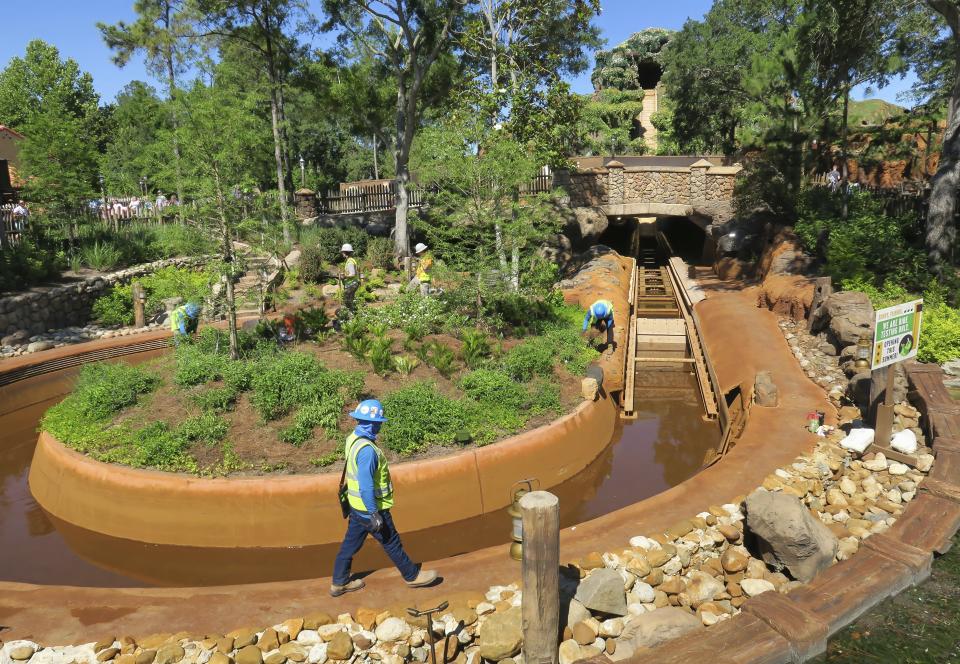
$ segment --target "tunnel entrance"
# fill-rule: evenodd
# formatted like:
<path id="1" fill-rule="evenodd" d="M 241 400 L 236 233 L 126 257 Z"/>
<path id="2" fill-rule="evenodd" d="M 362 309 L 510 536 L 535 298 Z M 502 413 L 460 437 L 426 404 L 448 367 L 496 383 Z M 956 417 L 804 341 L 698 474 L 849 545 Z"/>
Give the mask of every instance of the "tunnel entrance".
<path id="1" fill-rule="evenodd" d="M 706 236 L 702 228 L 689 218 L 680 216 L 671 216 L 658 219 L 658 229 L 663 232 L 674 251 L 675 255 L 679 256 L 689 263 L 694 264 L 701 264 L 704 254 L 704 247 Z"/>
<path id="2" fill-rule="evenodd" d="M 660 65 L 651 61 L 642 61 L 637 64 L 637 74 L 639 87 L 645 90 L 655 89 L 662 77 L 663 71 Z"/>
<path id="3" fill-rule="evenodd" d="M 633 237 L 637 222 L 634 217 L 609 217 L 609 224 L 606 230 L 602 233 L 597 242 L 610 248 L 622 256 L 631 256 Z"/>

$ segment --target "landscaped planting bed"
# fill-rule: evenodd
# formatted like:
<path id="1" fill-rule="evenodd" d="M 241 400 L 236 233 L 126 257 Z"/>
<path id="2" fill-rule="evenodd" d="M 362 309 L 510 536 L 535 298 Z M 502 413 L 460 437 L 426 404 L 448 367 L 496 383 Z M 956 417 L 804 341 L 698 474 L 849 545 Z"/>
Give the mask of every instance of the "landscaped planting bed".
<path id="1" fill-rule="evenodd" d="M 209 328 L 168 355 L 145 365 L 101 364 L 84 367 L 74 392 L 45 415 L 42 426 L 62 443 L 97 460 L 144 468 L 209 475 L 321 472 L 338 469 L 344 441 L 354 423 L 346 414 L 359 399 L 373 397 L 383 400 L 389 417 L 379 440 L 392 459 L 442 455 L 469 445 L 484 445 L 547 422 L 572 409 L 580 400 L 578 379 L 597 354 L 579 334 L 579 309 L 540 301 L 537 318 L 524 325 L 470 323 L 443 302 L 410 293 L 376 307 L 363 308 L 336 333 L 321 309 L 302 310 L 295 323 L 298 342 L 279 343 L 276 323 L 262 321 L 255 330 L 240 331 L 240 359 L 229 360 L 227 333 Z"/>

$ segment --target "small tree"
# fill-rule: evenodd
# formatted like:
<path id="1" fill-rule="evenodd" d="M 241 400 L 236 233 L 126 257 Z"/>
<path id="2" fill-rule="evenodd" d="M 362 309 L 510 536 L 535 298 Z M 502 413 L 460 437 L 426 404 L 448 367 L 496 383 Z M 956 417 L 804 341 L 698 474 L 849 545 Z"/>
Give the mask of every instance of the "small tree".
<path id="1" fill-rule="evenodd" d="M 260 128 L 259 120 L 249 100 L 233 98 L 228 91 L 216 86 L 207 87 L 198 82 L 194 88 L 180 96 L 178 101 L 181 105 L 178 115 L 182 120 L 178 129 L 184 160 L 185 186 L 197 203 L 195 210 L 196 221 L 216 236 L 220 245 L 220 270 L 223 277 L 230 345 L 230 357 L 237 360 L 238 354 L 236 311 L 233 282 L 236 272 L 233 240 L 242 222 L 244 199 L 235 193 L 253 185 L 247 159 L 248 146 L 256 142 Z"/>
<path id="2" fill-rule="evenodd" d="M 531 153 L 503 129 L 489 126 L 483 119 L 490 115 L 473 107 L 453 112 L 444 124 L 422 130 L 414 151 L 414 165 L 422 181 L 437 187 L 429 213 L 417 218 L 416 227 L 424 232 L 449 264 L 477 275 L 497 266 L 504 282 L 515 292 L 520 289 L 522 268 L 529 264 L 535 251 L 549 235 L 558 231 L 560 219 L 551 213 L 544 196 L 526 194 L 521 190 L 537 173 L 538 165 Z"/>

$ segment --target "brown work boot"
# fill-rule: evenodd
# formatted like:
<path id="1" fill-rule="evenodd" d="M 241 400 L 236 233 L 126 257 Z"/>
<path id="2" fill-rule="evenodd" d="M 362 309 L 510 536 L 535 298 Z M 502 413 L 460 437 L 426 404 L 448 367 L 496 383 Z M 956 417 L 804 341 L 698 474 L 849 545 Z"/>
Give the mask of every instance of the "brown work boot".
<path id="1" fill-rule="evenodd" d="M 354 579 L 343 585 L 331 584 L 330 589 L 330 595 L 333 597 L 338 597 L 346 593 L 357 591 L 363 589 L 365 586 L 365 582 L 361 579 Z"/>
<path id="2" fill-rule="evenodd" d="M 436 571 L 432 570 L 421 570 L 416 578 L 406 582 L 408 586 L 416 588 L 417 587 L 424 587 L 429 585 L 435 581 L 438 576 Z"/>

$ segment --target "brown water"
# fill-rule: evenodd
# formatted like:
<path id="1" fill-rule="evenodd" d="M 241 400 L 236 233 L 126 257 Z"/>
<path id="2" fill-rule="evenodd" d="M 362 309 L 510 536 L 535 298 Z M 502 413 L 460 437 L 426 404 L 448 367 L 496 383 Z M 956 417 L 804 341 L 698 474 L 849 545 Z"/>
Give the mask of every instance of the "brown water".
<path id="1" fill-rule="evenodd" d="M 26 480 L 36 440 L 36 426 L 43 412 L 69 391 L 75 368 L 0 388 L 0 435 L 0 567 L 0 579 L 33 583 L 115 587 L 153 585 L 214 585 L 329 576 L 337 546 L 270 549 L 226 549 L 162 546 L 114 538 L 71 526 L 46 513 L 31 497 Z M 600 516 L 655 494 L 692 476 L 701 468 L 705 452 L 718 444 L 718 425 L 704 421 L 692 374 L 674 378 L 669 398 L 656 398 L 644 403 L 637 420 L 618 427 L 605 451 L 584 471 L 551 491 L 560 497 L 562 527 L 566 527 Z M 420 560 L 437 559 L 509 542 L 510 521 L 504 510 L 466 521 L 402 535 L 410 556 Z M 390 565 L 375 543 L 364 546 L 353 567 L 358 570 Z M 142 361 L 155 353 L 137 356 Z"/>

